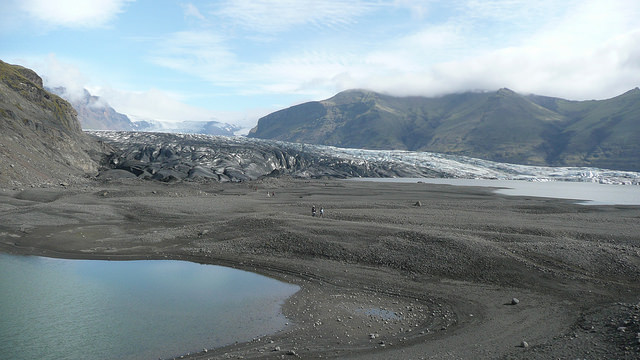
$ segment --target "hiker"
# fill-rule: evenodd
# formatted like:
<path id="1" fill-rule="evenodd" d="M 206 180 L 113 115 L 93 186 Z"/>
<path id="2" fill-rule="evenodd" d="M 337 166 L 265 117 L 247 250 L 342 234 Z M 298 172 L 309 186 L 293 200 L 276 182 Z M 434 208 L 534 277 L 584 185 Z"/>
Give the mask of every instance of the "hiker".
<path id="1" fill-rule="evenodd" d="M 324 213 L 324 209 L 325 208 L 321 207 L 319 213 L 321 218 L 322 216 L 323 218 Z"/>
<path id="2" fill-rule="evenodd" d="M 312 207 L 312 217 L 315 217 L 316 215 L 316 208 L 314 204 Z"/>

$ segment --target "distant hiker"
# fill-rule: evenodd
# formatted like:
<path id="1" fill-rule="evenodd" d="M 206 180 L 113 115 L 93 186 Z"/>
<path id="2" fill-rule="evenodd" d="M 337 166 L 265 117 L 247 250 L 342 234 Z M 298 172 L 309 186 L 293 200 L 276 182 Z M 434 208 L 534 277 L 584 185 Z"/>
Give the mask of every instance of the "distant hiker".
<path id="1" fill-rule="evenodd" d="M 322 216 L 323 218 L 324 212 L 324 211 L 323 207 L 321 207 L 319 213 L 321 218 Z"/>
<path id="2" fill-rule="evenodd" d="M 316 215 L 316 208 L 314 204 L 312 207 L 312 217 L 315 217 Z"/>

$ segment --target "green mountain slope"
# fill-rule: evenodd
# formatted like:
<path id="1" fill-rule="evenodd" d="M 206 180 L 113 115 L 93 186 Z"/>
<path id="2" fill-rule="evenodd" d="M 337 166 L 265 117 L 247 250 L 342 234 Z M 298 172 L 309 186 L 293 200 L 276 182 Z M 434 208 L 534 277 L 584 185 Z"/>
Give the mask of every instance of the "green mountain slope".
<path id="1" fill-rule="evenodd" d="M 498 161 L 533 165 L 574 166 L 591 166 L 627 170 L 640 170 L 640 136 L 640 90 L 635 89 L 612 99 L 597 101 L 573 101 L 534 95 L 524 96 L 507 89 L 501 89 L 495 92 L 471 92 L 434 98 L 418 97 L 394 97 L 363 90 L 349 90 L 323 101 L 306 103 L 276 112 L 261 118 L 249 137 L 357 148 L 428 151 L 470 156 Z"/>

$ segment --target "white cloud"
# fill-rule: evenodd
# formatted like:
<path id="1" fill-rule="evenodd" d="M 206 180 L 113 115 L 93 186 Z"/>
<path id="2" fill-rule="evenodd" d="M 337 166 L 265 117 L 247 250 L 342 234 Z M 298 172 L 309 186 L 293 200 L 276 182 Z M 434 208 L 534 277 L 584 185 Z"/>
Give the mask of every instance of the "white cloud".
<path id="1" fill-rule="evenodd" d="M 96 85 L 94 79 L 90 79 L 78 64 L 74 64 L 66 60 L 61 60 L 53 53 L 43 58 L 17 59 L 10 62 L 23 65 L 36 71 L 43 79 L 44 85 L 48 87 L 65 87 L 65 97 L 71 100 L 81 99 L 84 95 L 84 89 L 88 90 L 92 95 L 99 96 L 101 103 L 96 105 L 108 104 L 117 111 L 137 119 L 150 119 L 167 122 L 194 121 L 209 121 L 213 120 L 233 124 L 245 129 L 245 133 L 255 125 L 255 119 L 273 110 L 249 108 L 242 111 L 216 111 L 187 104 L 188 96 L 175 92 L 153 88 L 141 91 L 124 90 L 104 84 Z"/>
<path id="2" fill-rule="evenodd" d="M 185 121 L 216 121 L 233 124 L 241 128 L 240 133 L 245 134 L 255 125 L 257 118 L 274 110 L 272 109 L 247 108 L 242 111 L 215 111 L 186 104 L 183 100 L 183 95 L 154 88 L 142 91 L 129 91 L 117 89 L 110 87 L 93 87 L 88 89 L 92 94 L 99 96 L 117 111 L 125 114 L 135 120 L 156 120 L 164 123 L 171 127 L 170 123 L 175 123 Z"/>
<path id="3" fill-rule="evenodd" d="M 59 87 L 65 87 L 67 97 L 73 100 L 81 99 L 84 95 L 83 91 L 89 82 L 89 78 L 77 66 L 66 61 L 60 61 L 55 54 L 50 54 L 45 57 L 37 59 L 22 59 L 16 62 L 32 69 L 42 77 L 44 86 L 52 88 Z"/>
<path id="4" fill-rule="evenodd" d="M 65 0 L 23 0 L 21 3 L 21 10 L 37 20 L 47 23 L 54 26 L 77 27 L 87 27 L 87 28 L 104 26 L 118 14 L 124 11 L 126 4 L 134 0 L 97 0 L 87 1 Z"/>
<path id="5" fill-rule="evenodd" d="M 107 87 L 94 87 L 90 89 L 92 94 L 102 97 L 116 110 L 136 118 L 145 119 L 150 119 L 169 122 L 188 121 L 206 121 L 215 120 L 215 116 L 212 111 L 192 106 L 180 101 L 180 95 L 154 88 L 144 91 L 128 91 Z"/>
<path id="6" fill-rule="evenodd" d="M 395 0 L 394 3 L 395 6 L 401 8 L 408 8 L 414 18 L 419 19 L 423 19 L 429 12 L 429 3 L 427 2 L 411 0 Z"/>
<path id="7" fill-rule="evenodd" d="M 352 23 L 355 19 L 371 10 L 377 2 L 362 0 L 343 1 L 339 0 L 325 0 L 321 1 L 309 0 L 225 0 L 218 6 L 213 15 L 226 19 L 243 28 L 264 32 L 277 32 L 287 30 L 296 26 L 311 24 L 320 27 L 330 27 Z"/>
<path id="8" fill-rule="evenodd" d="M 184 13 L 186 17 L 192 17 L 196 18 L 200 20 L 205 20 L 205 18 L 197 7 L 191 3 L 187 3 L 182 5 Z"/>
<path id="9" fill-rule="evenodd" d="M 150 58 L 153 63 L 165 67 L 216 81 L 222 81 L 222 79 L 215 77 L 217 73 L 236 62 L 235 56 L 231 51 L 227 49 L 224 38 L 213 33 L 205 31 L 184 31 L 174 33 L 167 36 L 158 41 Z"/>
<path id="10" fill-rule="evenodd" d="M 464 2 L 466 11 L 439 25 L 427 25 L 410 34 L 380 44 L 370 51 L 349 53 L 326 51 L 290 51 L 271 58 L 269 62 L 248 67 L 246 81 L 256 81 L 262 91 L 309 94 L 324 94 L 349 88 L 365 88 L 400 95 L 434 95 L 471 90 L 491 90 L 506 87 L 525 93 L 535 93 L 575 99 L 605 98 L 613 96 L 640 85 L 640 22 L 640 3 L 633 1 L 600 1 L 578 2 L 566 9 L 554 9 L 548 16 L 531 19 L 531 15 L 544 13 L 550 7 L 548 2 L 541 3 L 538 9 L 528 5 L 523 12 L 515 5 L 524 4 L 520 1 L 505 3 Z M 500 41 L 489 39 L 481 41 L 487 29 L 472 19 L 479 14 L 492 13 L 509 13 L 515 25 L 497 25 L 491 22 L 494 31 L 514 31 L 513 36 L 507 39 L 502 34 L 495 34 Z M 512 4 L 506 8 L 497 7 L 501 4 Z"/>
<path id="11" fill-rule="evenodd" d="M 124 91 L 102 84 L 92 84 L 75 65 L 70 65 L 52 55 L 42 64 L 34 67 L 50 86 L 64 86 L 76 93 L 86 87 L 104 97 L 116 110 L 136 117 L 172 121 L 216 119 L 249 127 L 253 121 L 273 108 L 224 113 L 187 105 L 189 101 L 211 99 L 210 107 L 229 99 L 224 108 L 232 108 L 241 96 L 262 102 L 257 106 L 268 107 L 271 100 L 284 107 L 283 99 L 322 99 L 349 88 L 364 88 L 399 95 L 434 95 L 471 90 L 491 90 L 506 86 L 514 90 L 577 99 L 603 98 L 613 96 L 640 84 L 640 2 L 632 0 L 586 1 L 569 0 L 559 5 L 557 1 L 545 0 L 535 1 L 459 0 L 445 3 L 397 1 L 310 1 L 224 0 L 216 3 L 182 3 L 184 20 L 197 20 L 164 36 L 153 34 L 136 38 L 143 58 L 167 72 L 174 70 L 190 76 L 167 76 L 181 85 L 193 80 L 194 86 L 189 96 L 148 84 L 137 84 L 127 89 L 147 89 L 142 91 Z M 46 21 L 54 25 L 77 26 L 91 19 L 102 26 L 124 9 L 126 1 L 96 2 L 104 11 L 100 18 L 82 10 L 68 20 L 59 19 L 54 8 Z M 379 17 L 382 26 L 373 29 L 357 22 L 364 18 L 368 25 L 376 21 L 368 15 Z M 248 32 L 271 38 L 269 43 L 249 39 Z M 406 23 L 386 23 L 386 14 L 396 20 L 403 15 Z M 317 38 L 308 31 L 322 27 Z M 102 67 L 93 74 L 109 73 Z M 28 4 L 45 3 L 32 0 Z"/>

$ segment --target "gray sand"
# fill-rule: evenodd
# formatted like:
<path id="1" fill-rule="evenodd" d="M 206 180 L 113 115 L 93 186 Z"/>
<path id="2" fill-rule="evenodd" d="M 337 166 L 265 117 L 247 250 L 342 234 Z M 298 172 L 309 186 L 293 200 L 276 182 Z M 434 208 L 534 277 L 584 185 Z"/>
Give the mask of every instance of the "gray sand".
<path id="1" fill-rule="evenodd" d="M 236 184 L 168 184 L 130 180 L 49 188 L 0 191 L 0 251 L 68 258 L 107 259 L 179 259 L 230 266 L 264 274 L 302 286 L 300 291 L 286 302 L 283 311 L 291 322 L 283 332 L 189 356 L 196 358 L 317 358 L 332 357 L 365 359 L 550 358 L 638 358 L 640 354 L 640 243 L 640 206 L 582 206 L 564 200 L 500 196 L 486 189 L 427 184 L 370 183 L 324 180 L 303 181 L 283 178 Z M 325 209 L 324 217 L 311 217 L 311 206 Z"/>

